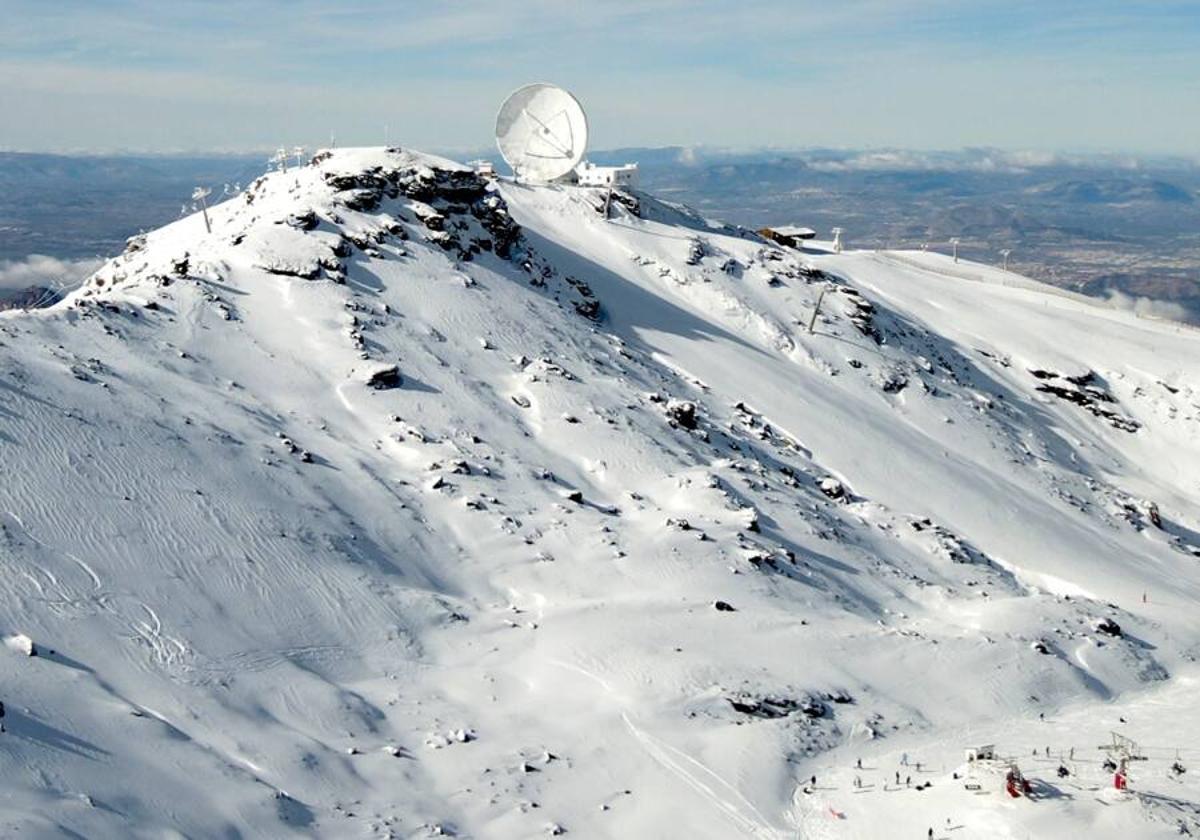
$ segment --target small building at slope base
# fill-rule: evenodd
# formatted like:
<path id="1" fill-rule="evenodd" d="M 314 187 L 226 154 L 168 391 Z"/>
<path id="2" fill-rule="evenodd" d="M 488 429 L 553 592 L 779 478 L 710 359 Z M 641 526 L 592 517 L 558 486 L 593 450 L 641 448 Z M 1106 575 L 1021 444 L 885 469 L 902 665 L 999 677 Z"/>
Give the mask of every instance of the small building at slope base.
<path id="1" fill-rule="evenodd" d="M 995 746 L 991 744 L 967 748 L 966 752 L 966 758 L 967 762 L 984 761 L 992 761 L 996 760 Z"/>
<path id="2" fill-rule="evenodd" d="M 802 248 L 804 242 L 815 238 L 816 231 L 807 227 L 789 225 L 787 226 L 774 226 L 761 228 L 758 232 L 763 237 L 786 247 Z"/>

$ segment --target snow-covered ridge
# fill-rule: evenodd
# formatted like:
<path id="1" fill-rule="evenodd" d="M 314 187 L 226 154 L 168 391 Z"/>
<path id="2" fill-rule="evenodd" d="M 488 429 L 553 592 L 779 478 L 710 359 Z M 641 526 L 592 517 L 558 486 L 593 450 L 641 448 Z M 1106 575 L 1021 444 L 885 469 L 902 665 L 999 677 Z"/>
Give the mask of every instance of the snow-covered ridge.
<path id="1" fill-rule="evenodd" d="M 789 251 L 640 193 L 607 198 L 602 190 L 512 184 L 409 150 L 353 149 L 320 153 L 307 165 L 265 175 L 241 195 L 196 215 L 134 240 L 65 302 L 47 311 L 0 314 L 0 634 L 32 638 L 43 656 L 0 655 L 9 824 L 22 836 L 210 834 L 524 837 L 564 829 L 584 837 L 885 836 L 883 826 L 923 835 L 932 802 L 982 837 L 1041 830 L 1168 831 L 1168 818 L 1194 821 L 1192 787 L 1171 787 L 1171 799 L 1104 804 L 1078 793 L 1023 810 L 965 791 L 950 776 L 967 742 L 990 740 L 1022 757 L 1049 737 L 1039 715 L 1064 722 L 1055 745 L 1094 748 L 1092 724 L 1128 714 L 1152 746 L 1196 729 L 1183 702 L 1197 645 L 1200 360 L 1198 334 L 1028 289 L 964 282 L 910 257 Z M 901 752 L 938 767 L 936 793 L 882 792 Z M 871 792 L 852 793 L 853 759 L 874 770 Z M 815 773 L 831 782 L 798 795 L 799 781 Z"/>

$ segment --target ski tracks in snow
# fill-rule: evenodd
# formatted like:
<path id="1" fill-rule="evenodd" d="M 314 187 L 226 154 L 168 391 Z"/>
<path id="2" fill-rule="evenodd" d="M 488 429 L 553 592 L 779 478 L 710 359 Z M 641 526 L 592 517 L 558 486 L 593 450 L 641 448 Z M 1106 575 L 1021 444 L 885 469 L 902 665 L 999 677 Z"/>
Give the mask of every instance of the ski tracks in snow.
<path id="1" fill-rule="evenodd" d="M 120 593 L 106 592 L 100 577 L 88 563 L 68 551 L 54 547 L 39 539 L 30 531 L 20 516 L 11 511 L 4 511 L 0 516 L 0 523 L 46 555 L 40 563 L 37 558 L 24 557 L 27 568 L 18 567 L 20 575 L 31 584 L 49 611 L 57 615 L 87 614 L 111 616 L 126 630 L 130 638 L 148 649 L 154 661 L 168 669 L 181 665 L 188 654 L 188 647 L 180 640 L 164 633 L 162 622 L 154 608 L 140 599 Z M 66 578 L 47 567 L 44 561 L 56 555 L 66 559 L 86 577 L 87 586 L 69 582 Z M 121 601 L 133 601 L 128 607 L 121 606 Z"/>
<path id="2" fill-rule="evenodd" d="M 796 840 L 831 840 L 837 835 L 830 825 L 831 820 L 843 818 L 828 801 L 814 794 L 803 794 L 798 786 L 793 796 L 792 811 L 796 819 Z"/>
<path id="3" fill-rule="evenodd" d="M 655 762 L 684 782 L 720 811 L 739 828 L 743 836 L 762 838 L 766 840 L 785 840 L 790 834 L 770 824 L 752 803 L 734 786 L 701 762 L 637 726 L 628 711 L 621 709 L 621 719 L 632 736 Z M 597 683 L 618 703 L 622 702 L 610 684 L 600 676 L 576 664 L 552 659 L 551 664 L 580 674 Z"/>
<path id="4" fill-rule="evenodd" d="M 22 577 L 29 581 L 49 610 L 61 615 L 74 608 L 78 608 L 89 602 L 99 601 L 102 588 L 100 579 L 93 569 L 86 563 L 70 553 L 52 548 L 32 534 L 21 517 L 11 511 L 4 511 L 0 516 L 0 526 L 13 535 L 18 535 L 30 545 L 49 556 L 59 554 L 75 564 L 89 579 L 92 589 L 90 593 L 81 591 L 81 587 L 68 583 L 46 565 L 35 558 L 24 557 L 25 563 L 14 566 Z"/>
<path id="5" fill-rule="evenodd" d="M 621 711 L 622 719 L 633 736 L 659 764 L 673 773 L 722 811 L 748 836 L 780 840 L 787 838 L 788 834 L 770 825 L 750 802 L 734 787 L 705 765 L 678 749 L 649 734 L 635 725 L 627 712 Z M 728 792 L 728 796 L 722 795 L 722 791 Z"/>

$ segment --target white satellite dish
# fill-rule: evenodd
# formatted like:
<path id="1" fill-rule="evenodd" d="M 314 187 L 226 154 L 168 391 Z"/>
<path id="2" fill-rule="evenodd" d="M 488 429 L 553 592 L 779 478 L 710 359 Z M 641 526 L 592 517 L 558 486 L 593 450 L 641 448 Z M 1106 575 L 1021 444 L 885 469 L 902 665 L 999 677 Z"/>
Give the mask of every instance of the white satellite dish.
<path id="1" fill-rule="evenodd" d="M 501 106 L 496 120 L 496 140 L 500 152 L 518 179 L 539 182 L 549 182 L 568 174 L 582 161 L 586 150 L 587 136 L 587 118 L 579 102 L 568 91 L 550 84 L 538 83 L 525 86 L 512 93 Z"/>

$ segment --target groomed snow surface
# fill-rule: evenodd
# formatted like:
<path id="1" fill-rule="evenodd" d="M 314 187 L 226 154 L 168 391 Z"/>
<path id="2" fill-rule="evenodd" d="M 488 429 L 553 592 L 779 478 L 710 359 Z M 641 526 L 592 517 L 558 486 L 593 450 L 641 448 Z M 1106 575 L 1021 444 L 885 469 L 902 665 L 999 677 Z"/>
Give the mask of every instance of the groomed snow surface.
<path id="1" fill-rule="evenodd" d="M 595 190 L 486 180 L 451 162 L 393 148 L 326 152 L 210 209 L 211 235 L 198 214 L 136 240 L 65 302 L 45 311 L 0 313 L 0 723 L 0 837 L 319 837 L 908 838 L 1150 838 L 1200 832 L 1200 667 L 1200 332 L 1067 298 L 1006 273 L 929 254 L 784 250 L 650 197 Z M 1126 794 L 1102 766 L 1113 731 L 1137 743 Z M 1010 760 L 1032 783 L 1029 798 L 1003 791 Z M 987 743 L 1007 760 L 967 767 L 964 749 Z"/>

